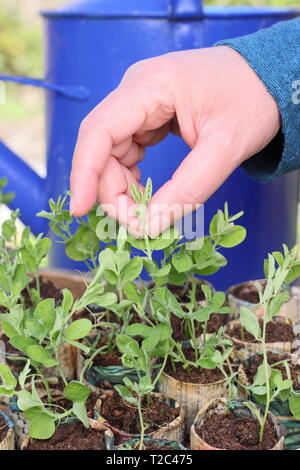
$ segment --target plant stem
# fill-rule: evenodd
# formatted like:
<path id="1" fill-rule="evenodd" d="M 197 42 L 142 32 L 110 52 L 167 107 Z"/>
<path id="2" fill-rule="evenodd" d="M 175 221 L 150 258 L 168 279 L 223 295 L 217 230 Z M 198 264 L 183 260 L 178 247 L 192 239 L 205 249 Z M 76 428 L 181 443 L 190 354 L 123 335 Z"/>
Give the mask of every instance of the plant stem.
<path id="1" fill-rule="evenodd" d="M 266 330 L 267 322 L 265 317 L 264 316 L 263 323 L 263 333 L 262 340 L 263 358 L 263 362 L 265 374 L 266 390 L 267 388 L 266 398 L 266 402 L 264 414 L 261 424 L 259 441 L 262 442 L 263 438 L 264 430 L 268 414 L 270 403 L 270 385 L 269 380 L 268 365 L 267 352 L 265 344 L 266 344 Z"/>
<path id="2" fill-rule="evenodd" d="M 47 397 L 48 403 L 52 403 L 51 391 L 50 390 L 49 385 L 47 380 L 42 373 L 39 367 L 35 366 L 36 369 L 41 378 L 41 380 L 45 388 L 46 394 L 47 392 Z"/>
<path id="3" fill-rule="evenodd" d="M 165 356 L 162 364 L 160 368 L 159 372 L 156 377 L 153 383 L 153 387 L 155 387 L 157 383 L 158 382 L 161 375 L 165 368 L 168 358 L 168 354 L 165 355 L 167 356 Z"/>
<path id="4" fill-rule="evenodd" d="M 141 437 L 140 439 L 139 450 L 143 450 L 144 440 L 145 429 L 144 422 L 142 414 L 142 409 L 141 398 L 139 395 L 139 401 L 137 406 L 138 410 L 139 419 L 140 423 Z"/>
<path id="5" fill-rule="evenodd" d="M 195 277 L 193 276 L 191 281 L 192 287 L 191 291 L 191 295 L 190 299 L 192 304 L 193 309 L 197 308 L 196 307 L 196 294 L 197 282 Z"/>
<path id="6" fill-rule="evenodd" d="M 96 350 L 90 357 L 90 358 L 85 361 L 83 366 L 81 372 L 79 380 L 82 384 L 84 376 L 84 375 L 87 369 L 88 369 L 90 365 L 93 361 L 96 356 L 101 353 L 101 351 L 105 349 L 106 347 L 107 346 L 102 346 L 102 347 Z"/>

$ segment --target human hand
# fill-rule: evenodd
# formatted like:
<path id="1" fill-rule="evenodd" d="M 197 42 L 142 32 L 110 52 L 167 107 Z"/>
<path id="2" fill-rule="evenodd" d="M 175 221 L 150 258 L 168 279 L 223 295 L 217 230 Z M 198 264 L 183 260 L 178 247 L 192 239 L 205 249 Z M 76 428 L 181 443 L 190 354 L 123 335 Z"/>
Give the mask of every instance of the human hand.
<path id="1" fill-rule="evenodd" d="M 189 210 L 206 201 L 234 170 L 241 163 L 265 147 L 276 135 L 280 127 L 280 115 L 276 103 L 262 82 L 240 54 L 226 46 L 205 49 L 176 52 L 139 62 L 128 69 L 117 89 L 104 99 L 82 122 L 74 155 L 71 177 L 72 213 L 76 216 L 84 215 L 97 200 L 106 207 L 109 214 L 116 217 L 136 235 L 140 233 L 139 223 L 130 210 L 135 204 L 130 195 L 130 183 L 138 184 L 140 175 L 137 164 L 144 156 L 144 149 L 159 142 L 171 132 L 181 136 L 192 149 L 168 182 L 162 186 L 153 197 L 149 207 L 148 232 L 151 237 L 155 237 L 171 223 L 167 209 L 175 204 L 183 208 L 182 217 L 186 204 Z"/>

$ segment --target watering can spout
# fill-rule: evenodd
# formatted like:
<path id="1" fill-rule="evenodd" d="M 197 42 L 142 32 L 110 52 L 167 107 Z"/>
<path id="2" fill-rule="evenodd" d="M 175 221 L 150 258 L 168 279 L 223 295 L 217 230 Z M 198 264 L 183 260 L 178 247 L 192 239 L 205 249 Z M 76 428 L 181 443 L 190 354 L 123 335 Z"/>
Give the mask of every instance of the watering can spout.
<path id="1" fill-rule="evenodd" d="M 45 180 L 42 178 L 0 140 L 0 177 L 5 176 L 8 180 L 7 190 L 15 193 L 15 199 L 11 202 L 10 206 L 13 210 L 19 208 L 21 211 L 21 218 L 24 224 L 29 226 L 34 234 L 38 234 L 47 230 L 47 224 L 44 219 L 36 217 L 36 213 L 45 207 L 46 203 L 44 190 Z"/>

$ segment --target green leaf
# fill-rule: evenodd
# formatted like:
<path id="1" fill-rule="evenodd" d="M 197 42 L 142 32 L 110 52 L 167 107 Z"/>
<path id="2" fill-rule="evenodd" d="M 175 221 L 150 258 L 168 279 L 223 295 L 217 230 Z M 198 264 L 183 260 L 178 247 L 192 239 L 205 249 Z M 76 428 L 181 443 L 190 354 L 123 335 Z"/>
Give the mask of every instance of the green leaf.
<path id="1" fill-rule="evenodd" d="M 87 259 L 88 258 L 88 254 L 87 253 L 80 250 L 76 241 L 71 241 L 73 240 L 66 242 L 65 247 L 65 251 L 67 256 L 71 259 L 77 261 L 83 261 Z"/>
<path id="2" fill-rule="evenodd" d="M 90 332 L 92 328 L 92 324 L 90 320 L 86 319 L 80 319 L 73 322 L 65 329 L 64 333 L 64 337 L 69 340 L 74 340 L 81 339 L 88 335 Z"/>
<path id="3" fill-rule="evenodd" d="M 27 377 L 31 370 L 30 360 L 28 360 L 25 365 L 22 371 L 20 372 L 19 377 L 19 383 L 21 388 L 25 388 L 24 387 Z"/>
<path id="4" fill-rule="evenodd" d="M 205 369 L 214 369 L 216 368 L 216 364 L 213 360 L 209 359 L 207 359 L 203 358 L 198 361 L 200 367 L 204 368 Z"/>
<path id="5" fill-rule="evenodd" d="M 130 390 L 129 390 L 123 385 L 115 385 L 115 388 L 123 400 L 127 401 L 128 403 L 137 405 L 138 403 L 138 399 L 134 397 Z"/>
<path id="6" fill-rule="evenodd" d="M 38 320 L 34 319 L 30 320 L 27 320 L 25 323 L 26 330 L 35 338 L 41 341 L 44 339 L 47 334 L 48 331 L 46 327 L 41 324 Z"/>
<path id="7" fill-rule="evenodd" d="M 212 299 L 212 303 L 215 310 L 217 310 L 223 306 L 225 302 L 225 296 L 224 292 L 220 292 L 220 291 L 213 294 Z M 203 286 L 202 287 L 203 289 Z"/>
<path id="8" fill-rule="evenodd" d="M 73 402 L 85 402 L 88 398 L 91 392 L 91 391 L 88 387 L 77 381 L 71 381 L 65 388 L 63 393 L 65 398 L 69 399 Z"/>
<path id="9" fill-rule="evenodd" d="M 142 324 L 138 323 L 140 324 L 133 324 L 127 327 L 126 332 L 129 336 L 139 336 L 146 337 L 150 335 L 152 331 L 152 328 L 146 325 Z"/>
<path id="10" fill-rule="evenodd" d="M 284 304 L 284 303 L 288 301 L 289 297 L 289 293 L 280 293 L 271 299 L 267 309 L 268 319 L 271 320 L 273 316 L 277 315 Z"/>
<path id="11" fill-rule="evenodd" d="M 74 402 L 72 408 L 73 412 L 77 417 L 83 424 L 86 428 L 89 428 L 89 422 L 85 405 L 83 402 Z"/>
<path id="12" fill-rule="evenodd" d="M 44 365 L 46 367 L 52 367 L 58 365 L 58 362 L 54 359 L 52 357 L 49 351 L 42 347 L 42 346 L 33 345 L 28 347 L 26 352 L 29 357 L 33 360 Z"/>
<path id="13" fill-rule="evenodd" d="M 127 282 L 124 288 L 124 292 L 127 298 L 133 302 L 138 304 L 143 303 L 144 298 L 144 294 L 141 292 L 139 292 L 138 288 L 135 283 L 131 282 Z"/>
<path id="14" fill-rule="evenodd" d="M 253 312 L 247 308 L 243 306 L 240 309 L 240 320 L 243 327 L 251 334 L 256 338 L 254 339 L 260 339 L 261 335 L 261 329 L 259 325 L 259 322 L 257 318 Z"/>
<path id="15" fill-rule="evenodd" d="M 222 235 L 218 242 L 219 245 L 225 248 L 229 248 L 234 247 L 238 245 L 243 242 L 246 237 L 247 231 L 246 233 L 246 229 L 242 226 L 236 225 L 234 225 L 232 229 L 229 232 Z"/>
<path id="16" fill-rule="evenodd" d="M 187 272 L 191 270 L 193 266 L 193 262 L 191 258 L 187 253 L 182 250 L 178 251 L 180 252 L 174 254 L 172 258 L 172 263 L 177 272 L 180 273 Z"/>
<path id="17" fill-rule="evenodd" d="M 102 307 L 108 307 L 112 306 L 117 303 L 117 296 L 113 293 L 109 292 L 105 293 L 105 294 L 97 296 L 97 297 L 93 303 L 96 303 L 97 306 Z"/>
<path id="18" fill-rule="evenodd" d="M 10 322 L 3 319 L 1 323 L 2 330 L 8 338 L 10 338 L 16 335 L 17 335 L 18 331 L 12 326 Z M 3 316 L 2 314 L 1 317 Z"/>
<path id="19" fill-rule="evenodd" d="M 82 350 L 87 356 L 90 352 L 91 348 L 90 348 L 79 342 L 74 341 L 70 340 L 66 340 L 66 343 L 70 344 L 75 347 Z"/>
<path id="20" fill-rule="evenodd" d="M 28 347 L 34 345 L 38 345 L 38 343 L 35 339 L 21 335 L 16 335 L 11 338 L 10 339 L 9 343 L 14 347 L 20 351 L 26 353 L 27 346 Z"/>
<path id="21" fill-rule="evenodd" d="M 173 227 L 171 227 L 154 239 L 149 239 L 150 249 L 154 251 L 158 250 L 162 250 L 166 248 L 172 244 L 179 237 L 179 233 L 177 229 Z M 146 243 L 144 239 L 136 239 L 129 235 L 128 237 L 128 241 L 134 248 L 146 251 Z"/>
<path id="22" fill-rule="evenodd" d="M 267 387 L 265 386 L 253 386 L 252 388 L 252 392 L 256 395 L 265 395 L 267 392 Z"/>
<path id="23" fill-rule="evenodd" d="M 30 437 L 43 440 L 48 439 L 54 434 L 55 430 L 55 422 L 53 418 L 46 414 L 41 412 L 42 413 L 36 413 L 35 417 L 32 420 L 29 427 L 29 433 Z"/>
<path id="24" fill-rule="evenodd" d="M 17 398 L 18 396 L 17 404 L 19 408 L 21 411 L 25 411 L 31 408 L 36 407 L 40 407 L 42 403 L 40 400 L 36 400 L 29 391 L 25 390 L 21 390 L 17 392 L 16 391 Z"/>
<path id="25" fill-rule="evenodd" d="M 156 331 L 152 331 L 150 335 L 145 339 L 143 340 L 142 345 L 145 351 L 150 352 L 152 352 L 160 340 L 159 333 L 158 335 Z"/>
<path id="26" fill-rule="evenodd" d="M 157 270 L 152 273 L 152 277 L 157 278 L 161 278 L 166 276 L 170 273 L 171 267 L 171 265 L 169 264 L 167 265 L 166 265 L 160 269 Z"/>
<path id="27" fill-rule="evenodd" d="M 138 355 L 139 353 L 139 346 L 138 342 L 129 336 L 122 334 L 118 334 L 116 338 L 117 348 L 118 346 L 119 351 L 123 354 L 126 352 L 130 352 L 135 354 Z"/>
<path id="28" fill-rule="evenodd" d="M 62 310 L 64 313 L 68 313 L 71 309 L 73 305 L 74 299 L 72 293 L 67 289 L 63 289 L 63 299 L 61 305 Z"/>
<path id="29" fill-rule="evenodd" d="M 268 364 L 267 368 L 267 372 L 268 374 L 266 379 L 266 370 L 264 365 L 263 364 L 259 366 L 256 373 L 253 384 L 254 386 L 258 386 L 265 385 L 267 380 L 271 377 L 272 371 L 271 367 Z"/>
<path id="30" fill-rule="evenodd" d="M 125 267 L 122 272 L 122 280 L 123 282 L 127 282 L 132 281 L 139 277 L 142 271 L 143 267 L 143 263 L 141 258 L 139 257 L 133 257 Z"/>
<path id="31" fill-rule="evenodd" d="M 55 311 L 55 303 L 53 298 L 48 298 L 50 299 L 45 299 L 43 300 L 39 303 L 34 311 L 34 317 L 44 325 L 48 330 L 52 330 L 53 327 L 55 323 L 56 312 Z"/>
<path id="32" fill-rule="evenodd" d="M 0 387 L 0 395 L 4 395 L 10 397 L 14 395 L 15 388 L 17 384 L 17 381 L 10 369 L 6 364 L 0 364 L 0 376 L 1 380 Z"/>
<path id="33" fill-rule="evenodd" d="M 143 201 L 146 206 L 149 204 L 152 197 L 152 189 L 153 191 L 152 181 L 150 177 L 148 177 L 145 188 L 143 199 Z"/>
<path id="34" fill-rule="evenodd" d="M 292 414 L 295 419 L 300 420 L 300 396 L 292 396 L 288 398 L 289 406 L 289 407 Z"/>

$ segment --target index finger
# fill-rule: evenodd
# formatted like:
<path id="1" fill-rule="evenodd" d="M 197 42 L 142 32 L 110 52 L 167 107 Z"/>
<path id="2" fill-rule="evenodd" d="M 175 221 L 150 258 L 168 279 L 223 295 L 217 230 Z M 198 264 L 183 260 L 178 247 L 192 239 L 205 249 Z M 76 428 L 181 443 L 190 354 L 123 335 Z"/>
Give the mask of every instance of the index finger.
<path id="1" fill-rule="evenodd" d="M 112 152 L 113 146 L 117 145 L 129 138 L 142 126 L 146 116 L 145 108 L 141 99 L 137 99 L 137 89 L 133 90 L 123 89 L 123 84 L 109 95 L 98 105 L 94 108 L 81 124 L 74 153 L 70 180 L 71 184 L 72 204 L 71 210 L 73 215 L 77 216 L 81 216 L 87 213 L 93 206 L 96 202 L 97 198 L 99 179 L 108 159 Z"/>

